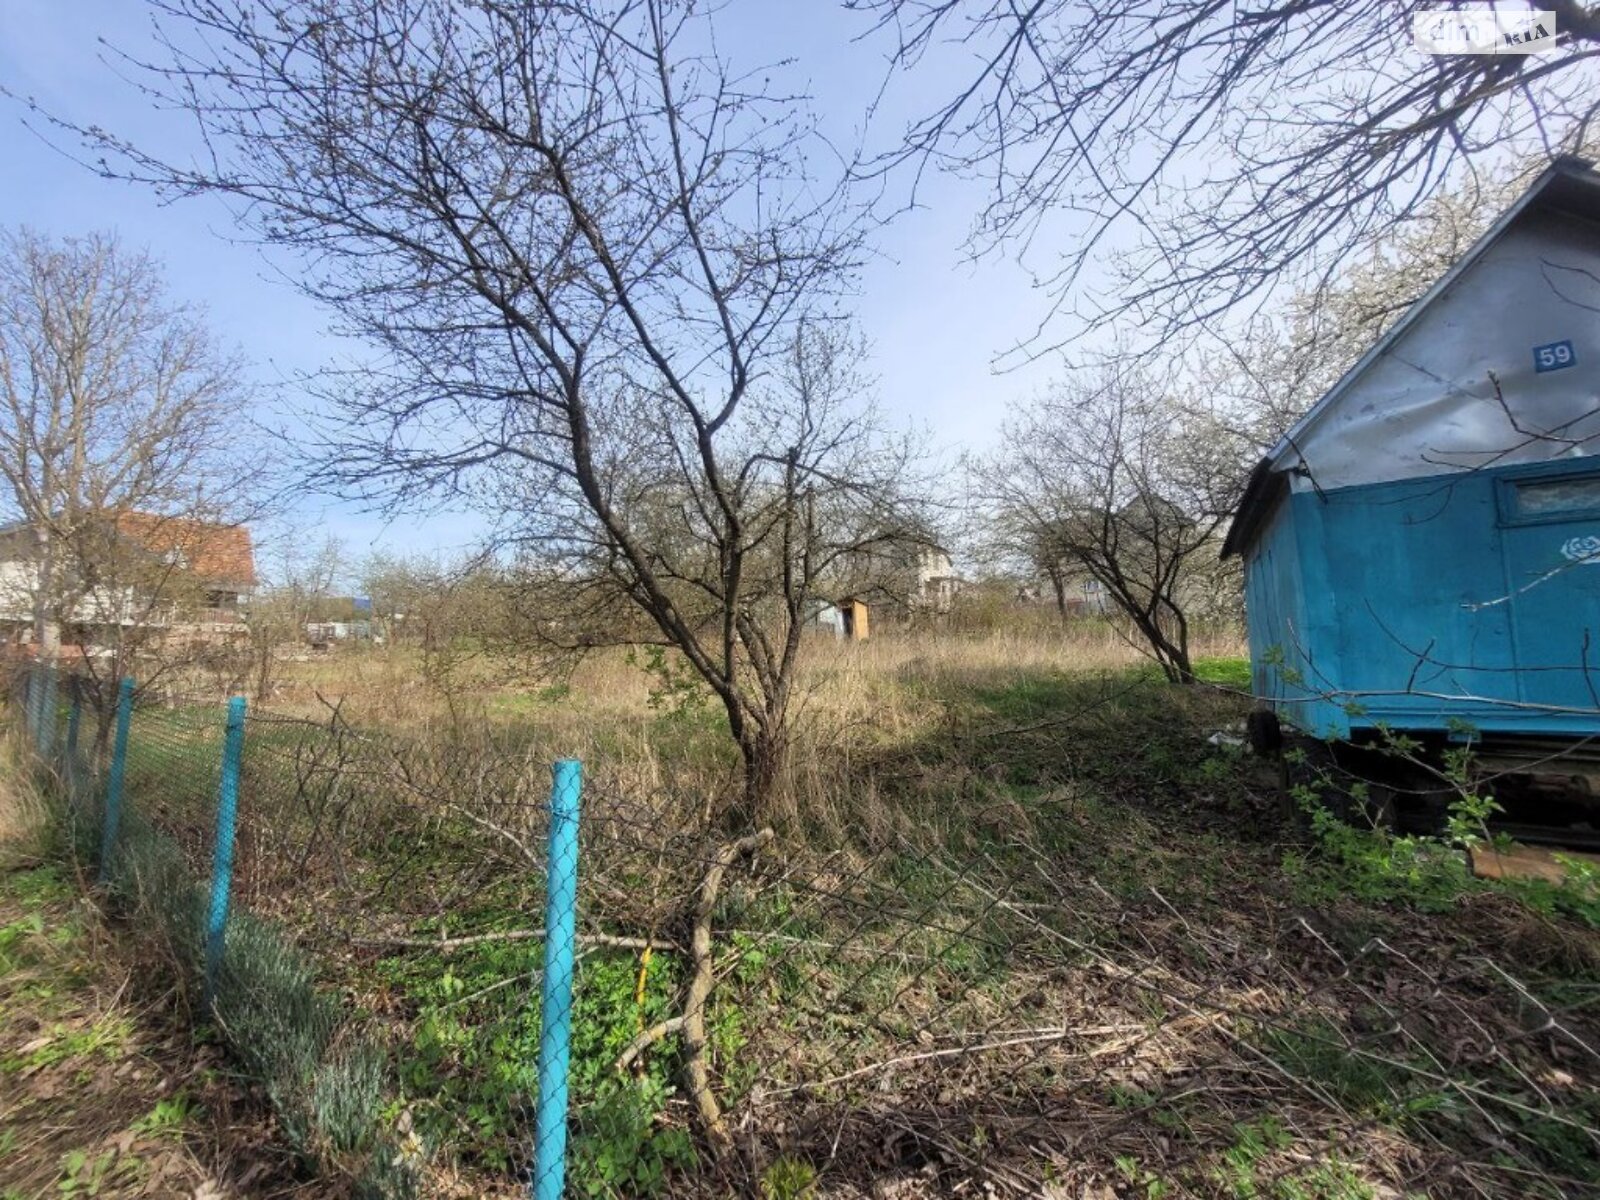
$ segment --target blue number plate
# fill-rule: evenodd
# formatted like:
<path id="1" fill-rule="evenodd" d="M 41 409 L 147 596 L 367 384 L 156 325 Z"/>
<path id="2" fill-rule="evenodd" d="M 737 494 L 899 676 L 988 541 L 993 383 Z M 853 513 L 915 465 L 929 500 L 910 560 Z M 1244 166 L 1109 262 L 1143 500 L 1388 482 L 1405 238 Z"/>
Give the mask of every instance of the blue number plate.
<path id="1" fill-rule="evenodd" d="M 1577 363 L 1572 341 L 1569 339 L 1534 347 L 1533 352 L 1536 373 L 1541 373 L 1569 368 Z"/>

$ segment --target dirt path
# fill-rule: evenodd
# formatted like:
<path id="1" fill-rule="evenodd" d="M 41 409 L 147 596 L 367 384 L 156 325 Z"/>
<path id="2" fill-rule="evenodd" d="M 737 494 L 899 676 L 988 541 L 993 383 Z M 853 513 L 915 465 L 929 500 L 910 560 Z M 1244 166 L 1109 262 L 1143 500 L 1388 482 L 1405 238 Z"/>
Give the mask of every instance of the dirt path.
<path id="1" fill-rule="evenodd" d="M 66 865 L 49 851 L 45 814 L 5 761 L 0 763 L 0 1200 L 32 1200 L 37 1197 L 178 1197 L 219 1200 L 224 1197 L 320 1197 L 330 1193 L 294 1179 L 287 1153 L 274 1143 L 264 1109 L 231 1081 L 224 1062 L 183 1028 L 152 971 L 129 958 L 125 942 L 114 938 Z"/>

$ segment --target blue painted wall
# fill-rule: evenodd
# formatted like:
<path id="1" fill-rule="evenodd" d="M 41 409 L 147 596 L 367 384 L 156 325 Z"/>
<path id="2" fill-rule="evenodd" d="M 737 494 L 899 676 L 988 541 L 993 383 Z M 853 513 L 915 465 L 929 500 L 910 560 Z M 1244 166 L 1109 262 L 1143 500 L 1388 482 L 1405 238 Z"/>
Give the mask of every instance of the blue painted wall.
<path id="1" fill-rule="evenodd" d="M 1600 734 L 1600 539 L 1600 505 L 1600 460 L 1572 460 L 1287 495 L 1246 555 L 1246 602 L 1256 689 L 1290 723 L 1321 736 L 1342 736 L 1381 724 L 1405 730 Z"/>
<path id="2" fill-rule="evenodd" d="M 1246 607 L 1254 693 L 1279 706 L 1305 694 L 1296 681 L 1297 671 L 1287 668 L 1286 650 L 1299 644 L 1297 633 L 1305 628 L 1304 596 L 1292 503 L 1280 503 L 1248 556 L 1246 576 Z"/>

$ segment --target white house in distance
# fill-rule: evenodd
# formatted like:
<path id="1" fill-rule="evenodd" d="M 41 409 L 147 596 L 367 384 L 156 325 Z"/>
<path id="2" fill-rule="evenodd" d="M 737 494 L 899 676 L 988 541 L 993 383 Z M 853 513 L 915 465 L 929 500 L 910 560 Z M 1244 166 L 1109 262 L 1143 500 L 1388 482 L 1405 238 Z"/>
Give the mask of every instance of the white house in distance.
<path id="1" fill-rule="evenodd" d="M 928 546 L 919 553 L 917 564 L 917 580 L 916 589 L 911 598 L 911 606 L 914 610 L 943 614 L 950 611 L 963 582 L 955 570 L 950 555 L 942 549 Z"/>
<path id="2" fill-rule="evenodd" d="M 126 511 L 110 519 L 105 554 L 115 565 L 66 562 L 63 567 L 68 582 L 63 590 L 72 595 L 71 611 L 63 615 L 62 642 L 92 653 L 113 629 L 145 625 L 184 637 L 227 638 L 248 636 L 244 619 L 256 582 L 252 540 L 246 527 Z M 11 646 L 30 646 L 34 639 L 34 603 L 40 583 L 36 540 L 30 523 L 18 522 L 0 528 L 0 639 Z M 102 577 L 102 583 L 84 582 L 91 573 Z"/>

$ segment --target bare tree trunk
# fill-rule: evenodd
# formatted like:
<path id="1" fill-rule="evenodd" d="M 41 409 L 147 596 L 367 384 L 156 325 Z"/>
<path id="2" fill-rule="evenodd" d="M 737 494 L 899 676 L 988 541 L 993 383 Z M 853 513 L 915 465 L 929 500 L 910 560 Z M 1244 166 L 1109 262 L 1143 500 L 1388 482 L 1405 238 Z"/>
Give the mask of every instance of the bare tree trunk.
<path id="1" fill-rule="evenodd" d="M 1189 684 L 1195 681 L 1188 641 L 1188 620 L 1181 608 L 1170 596 L 1164 596 L 1162 602 L 1171 615 L 1172 627 L 1170 631 L 1163 630 L 1162 635 L 1174 673 L 1174 683 Z M 1160 625 L 1159 618 L 1155 624 Z"/>
<path id="2" fill-rule="evenodd" d="M 60 657 L 60 625 L 55 609 L 54 585 L 55 581 L 54 559 L 55 547 L 48 531 L 40 524 L 36 524 L 34 533 L 38 560 L 33 610 L 34 639 L 38 661 L 42 663 L 53 663 Z"/>
<path id="3" fill-rule="evenodd" d="M 259 640 L 255 647 L 257 656 L 256 671 L 255 696 L 258 703 L 265 701 L 269 696 L 272 683 L 274 640 L 268 632 L 263 630 L 259 632 Z"/>
<path id="4" fill-rule="evenodd" d="M 1160 629 L 1158 622 L 1151 620 L 1141 620 L 1136 622 L 1155 654 L 1156 659 L 1168 681 L 1175 684 L 1189 684 L 1195 681 L 1186 635 L 1180 634 L 1175 637 Z"/>
<path id="5" fill-rule="evenodd" d="M 1051 568 L 1047 572 L 1053 592 L 1058 614 L 1062 621 L 1066 620 L 1068 614 L 1066 598 L 1066 591 L 1064 574 L 1058 569 Z"/>
<path id="6" fill-rule="evenodd" d="M 789 744 L 783 725 L 758 729 L 740 745 L 744 764 L 743 810 L 737 814 L 738 818 L 731 827 L 738 828 L 753 823 L 760 823 L 771 815 L 773 797 L 787 763 Z"/>
<path id="7" fill-rule="evenodd" d="M 1189 660 L 1189 647 L 1183 642 L 1176 642 L 1171 638 L 1158 633 L 1150 635 L 1167 678 L 1174 683 L 1195 683 L 1194 665 Z"/>

